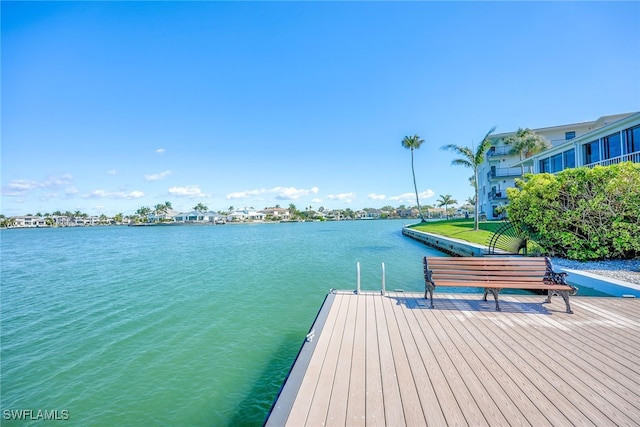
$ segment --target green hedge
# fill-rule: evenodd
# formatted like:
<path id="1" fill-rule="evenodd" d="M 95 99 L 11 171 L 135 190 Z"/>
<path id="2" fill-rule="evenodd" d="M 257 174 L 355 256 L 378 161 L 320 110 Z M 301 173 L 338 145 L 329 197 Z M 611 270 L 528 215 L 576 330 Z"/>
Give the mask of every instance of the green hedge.
<path id="1" fill-rule="evenodd" d="M 619 259 L 632 259 L 640 256 L 640 163 L 625 162 L 616 165 L 567 169 L 555 175 L 547 174 L 526 175 L 524 180 L 517 180 L 515 188 L 506 189 L 510 203 L 507 208 L 509 219 L 531 234 L 532 238 L 551 255 L 580 260 Z"/>

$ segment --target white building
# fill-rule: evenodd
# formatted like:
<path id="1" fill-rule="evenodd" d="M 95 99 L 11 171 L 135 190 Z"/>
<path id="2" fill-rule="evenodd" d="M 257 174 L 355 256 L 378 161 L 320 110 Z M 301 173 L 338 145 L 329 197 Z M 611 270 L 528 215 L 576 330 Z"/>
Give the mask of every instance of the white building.
<path id="1" fill-rule="evenodd" d="M 226 220 L 223 216 L 216 212 L 212 211 L 205 212 L 197 211 L 190 211 L 192 212 L 180 213 L 174 216 L 174 221 L 178 222 L 187 223 L 213 223 L 218 224 L 226 222 Z"/>
<path id="2" fill-rule="evenodd" d="M 487 152 L 485 161 L 481 166 L 479 172 L 479 213 L 486 215 L 487 219 L 498 219 L 496 209 L 508 203 L 506 189 L 515 186 L 515 179 L 523 177 L 523 173 L 557 172 L 566 168 L 588 165 L 616 163 L 625 159 L 637 162 L 640 149 L 640 112 L 603 116 L 594 121 L 548 127 L 533 130 L 551 142 L 552 148 L 536 155 L 521 160 L 518 154 L 510 154 L 511 147 L 503 141 L 516 133 L 511 132 L 492 135 L 492 145 Z"/>
<path id="3" fill-rule="evenodd" d="M 275 219 L 288 220 L 290 219 L 290 213 L 288 209 L 275 207 L 273 208 L 267 208 L 259 212 L 262 213 L 266 216 L 271 216 Z"/>
<path id="4" fill-rule="evenodd" d="M 639 112 L 587 133 L 536 155 L 527 160 L 527 164 L 533 167 L 533 173 L 556 173 L 567 168 L 586 166 L 592 167 L 598 165 L 607 166 L 625 161 L 640 162 L 640 112 Z"/>
<path id="5" fill-rule="evenodd" d="M 266 219 L 267 214 L 262 211 L 259 212 L 252 208 L 244 208 L 235 210 L 227 215 L 227 221 L 232 222 L 240 222 L 249 220 L 253 220 L 262 221 Z"/>

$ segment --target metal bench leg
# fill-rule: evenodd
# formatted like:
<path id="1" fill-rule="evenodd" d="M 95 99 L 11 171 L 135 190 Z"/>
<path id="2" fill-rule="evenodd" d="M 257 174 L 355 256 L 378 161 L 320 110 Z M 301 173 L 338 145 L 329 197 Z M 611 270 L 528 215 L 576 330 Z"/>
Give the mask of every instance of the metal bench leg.
<path id="1" fill-rule="evenodd" d="M 430 308 L 434 308 L 433 299 L 433 293 L 435 288 L 435 284 L 432 282 L 426 282 L 425 285 L 425 299 L 429 300 L 428 295 L 429 293 L 430 295 Z"/>
<path id="2" fill-rule="evenodd" d="M 561 296 L 564 300 L 566 308 L 566 313 L 570 314 L 574 314 L 570 307 L 569 294 L 570 296 L 569 291 L 555 290 L 548 290 L 548 294 L 547 299 L 542 303 L 549 303 L 551 302 L 551 298 L 554 294 L 557 295 Z"/>
<path id="3" fill-rule="evenodd" d="M 436 286 L 435 282 L 432 279 L 432 270 L 426 268 L 426 263 L 425 266 L 425 299 L 428 299 L 428 294 L 430 294 L 430 308 L 434 308 L 433 299 L 433 293 Z"/>
<path id="4" fill-rule="evenodd" d="M 484 301 L 487 301 L 487 295 L 490 291 L 493 294 L 496 305 L 496 311 L 501 311 L 501 310 L 499 306 L 498 297 L 499 289 L 495 288 L 485 288 L 484 297 Z"/>
<path id="5" fill-rule="evenodd" d="M 565 302 L 566 308 L 566 313 L 570 314 L 574 314 L 573 313 L 570 306 L 569 297 L 569 291 L 560 291 L 559 293 L 563 298 Z"/>

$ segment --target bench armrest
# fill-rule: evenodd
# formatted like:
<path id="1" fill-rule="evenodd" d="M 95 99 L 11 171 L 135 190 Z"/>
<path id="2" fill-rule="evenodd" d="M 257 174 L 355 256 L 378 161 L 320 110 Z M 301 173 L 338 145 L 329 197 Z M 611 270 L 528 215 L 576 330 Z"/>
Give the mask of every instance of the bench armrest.
<path id="1" fill-rule="evenodd" d="M 547 275 L 544 280 L 549 283 L 552 284 L 562 285 L 569 286 L 574 290 L 569 293 L 574 296 L 578 290 L 578 288 L 566 282 L 566 278 L 569 274 L 565 272 L 557 272 L 553 270 L 551 262 L 548 257 L 546 257 L 547 269 Z"/>

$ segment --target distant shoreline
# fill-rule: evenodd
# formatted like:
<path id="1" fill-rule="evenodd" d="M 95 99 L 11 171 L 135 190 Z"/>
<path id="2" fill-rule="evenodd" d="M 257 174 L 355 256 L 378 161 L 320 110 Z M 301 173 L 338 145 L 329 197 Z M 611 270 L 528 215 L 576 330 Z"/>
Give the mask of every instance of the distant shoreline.
<path id="1" fill-rule="evenodd" d="M 416 220 L 416 218 L 350 218 L 341 220 L 330 219 L 320 220 L 316 219 L 312 220 L 291 220 L 269 221 L 260 220 L 244 221 L 235 221 L 222 223 L 204 222 L 175 222 L 153 223 L 107 224 L 73 225 L 53 225 L 49 226 L 45 225 L 28 226 L 22 227 L 18 226 L 6 227 L 0 227 L 0 230 L 19 229 L 55 229 L 78 228 L 118 227 L 141 227 L 164 226 L 211 226 L 234 225 L 269 224 L 283 224 L 300 223 L 323 222 L 338 222 L 365 221 L 369 222 L 374 221 L 397 221 L 401 220 L 410 221 Z"/>

